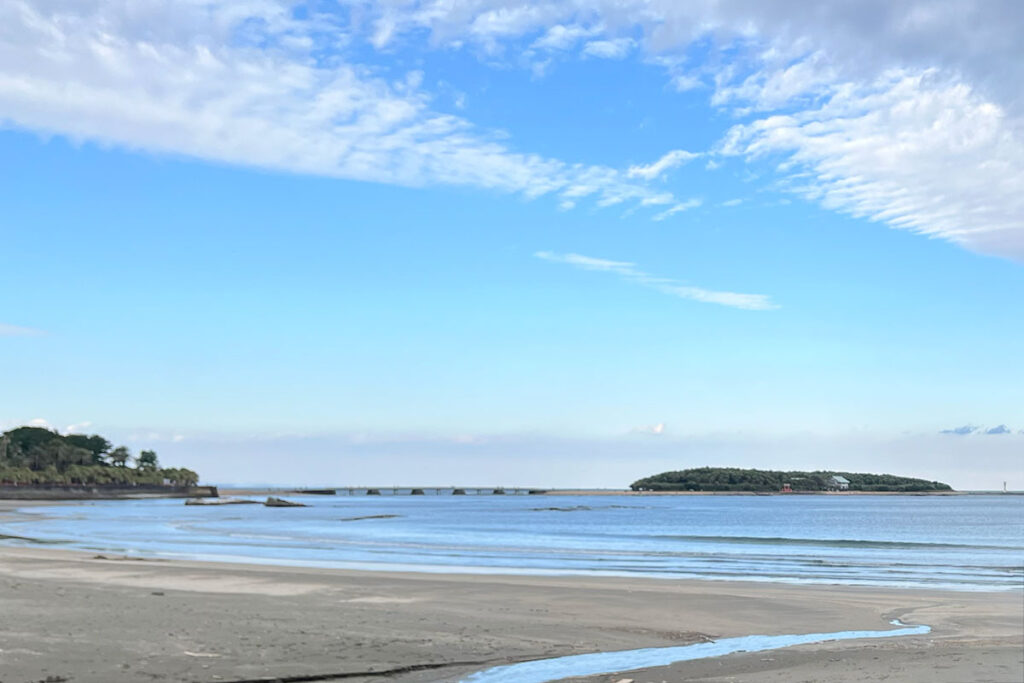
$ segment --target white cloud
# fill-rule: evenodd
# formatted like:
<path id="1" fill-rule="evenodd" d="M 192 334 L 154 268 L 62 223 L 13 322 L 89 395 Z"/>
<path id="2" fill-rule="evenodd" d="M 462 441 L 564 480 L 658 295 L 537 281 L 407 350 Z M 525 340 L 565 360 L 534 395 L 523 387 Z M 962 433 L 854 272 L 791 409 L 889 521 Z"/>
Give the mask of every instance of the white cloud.
<path id="1" fill-rule="evenodd" d="M 634 263 L 597 258 L 573 253 L 561 254 L 545 251 L 534 253 L 535 257 L 546 261 L 565 264 L 585 270 L 606 272 L 610 272 L 618 275 L 627 281 L 673 296 L 690 300 L 748 310 L 771 310 L 779 308 L 767 295 L 738 293 L 712 290 L 686 285 L 671 279 L 654 276 L 636 268 Z"/>
<path id="2" fill-rule="evenodd" d="M 582 2 L 539 0 L 524 5 L 520 0 L 407 0 L 398 4 L 351 0 L 350 4 L 359 4 L 367 15 L 386 21 L 390 37 L 426 30 L 434 44 L 458 47 L 463 41 L 508 40 L 545 33 L 555 26 L 574 27 L 606 35 L 636 33 L 649 54 L 660 57 L 681 53 L 694 41 L 711 36 L 722 49 L 749 48 L 765 60 L 779 62 L 798 53 L 825 51 L 831 64 L 847 78 L 869 78 L 893 66 L 940 69 L 961 74 L 990 97 L 1024 106 L 1018 84 L 1024 81 L 1024 45 L 1019 39 L 1024 21 L 1024 4 L 1013 0 L 967 3 L 908 0 L 896 4 L 888 0 L 862 0 L 856 3 L 823 3 L 811 13 L 803 0 L 776 0 L 768 3 L 745 0 L 593 0 Z"/>
<path id="3" fill-rule="evenodd" d="M 721 203 L 721 206 L 726 207 L 734 207 L 739 205 L 743 203 L 745 199 L 738 198 L 734 198 Z"/>
<path id="4" fill-rule="evenodd" d="M 664 422 L 660 422 L 650 425 L 645 425 L 633 428 L 632 432 L 635 433 L 659 436 L 664 434 L 666 426 Z"/>
<path id="5" fill-rule="evenodd" d="M 635 48 L 635 41 L 629 38 L 616 38 L 618 39 L 591 41 L 587 42 L 582 51 L 583 55 L 597 58 L 618 60 L 627 56 Z"/>
<path id="6" fill-rule="evenodd" d="M 44 332 L 37 329 L 26 327 L 0 323 L 0 337 L 7 336 L 40 336 L 44 334 Z"/>
<path id="7" fill-rule="evenodd" d="M 656 221 L 661 221 L 673 215 L 702 205 L 702 200 L 695 198 L 691 198 L 691 199 L 681 202 L 675 204 L 669 208 L 657 214 L 652 219 Z"/>
<path id="8" fill-rule="evenodd" d="M 748 109 L 763 111 L 791 105 L 802 98 L 812 98 L 832 90 L 836 82 L 836 73 L 822 52 L 817 52 L 791 63 L 785 62 L 780 65 L 767 65 L 751 74 L 738 84 L 722 81 L 712 96 L 711 101 L 713 105 L 740 104 L 742 113 Z"/>
<path id="9" fill-rule="evenodd" d="M 869 85 L 844 84 L 818 107 L 790 114 L 769 116 L 731 129 L 719 151 L 754 160 L 765 157 L 776 159 L 786 188 L 831 209 L 931 236 L 941 237 L 976 251 L 1024 259 L 1024 141 L 1006 122 L 1004 111 L 963 84 L 940 79 L 934 73 L 916 74 L 893 72 Z"/>
<path id="10" fill-rule="evenodd" d="M 660 177 L 667 171 L 678 167 L 700 156 L 700 154 L 679 149 L 681 150 L 673 150 L 665 154 L 661 158 L 649 165 L 636 165 L 629 167 L 627 174 L 629 178 L 642 178 L 646 180 L 652 180 Z"/>
<path id="11" fill-rule="evenodd" d="M 28 421 L 27 426 L 38 427 L 49 429 L 51 428 L 50 422 L 44 418 L 35 418 Z"/>
<path id="12" fill-rule="evenodd" d="M 635 48 L 664 69 L 677 90 L 714 82 L 711 100 L 735 115 L 777 112 L 733 128 L 721 149 L 750 160 L 775 154 L 792 190 L 829 208 L 948 240 L 980 252 L 1024 259 L 1024 90 L 1024 2 L 942 3 L 926 0 L 826 3 L 809 13 L 801 0 L 755 3 L 738 0 L 593 0 L 586 2 L 487 0 L 408 0 L 398 3 L 349 2 L 366 21 L 352 25 L 342 13 L 321 12 L 299 21 L 286 0 L 118 3 L 101 0 L 11 0 L 0 5 L 0 121 L 44 132 L 243 165 L 402 185 L 453 184 L 491 188 L 526 196 L 557 195 L 563 208 L 587 195 L 602 207 L 632 200 L 650 207 L 661 195 L 614 168 L 580 165 L 520 152 L 465 119 L 435 112 L 430 94 L 414 81 L 389 81 L 369 69 L 318 55 L 362 38 L 390 50 L 401 37 L 428 35 L 431 46 L 476 46 L 491 60 L 515 40 L 519 49 L 620 59 Z M 702 66 L 689 65 L 687 47 L 710 36 L 716 54 Z M 551 62 L 523 61 L 540 75 Z"/>
<path id="13" fill-rule="evenodd" d="M 391 82 L 362 67 L 332 58 L 318 61 L 312 48 L 344 41 L 344 30 L 327 19 L 296 20 L 285 2 L 272 0 L 246 4 L 157 0 L 141 5 L 89 0 L 70 4 L 56 0 L 13 0 L 0 6 L 0 120 L 42 132 L 235 164 L 349 179 L 417 186 L 440 183 L 498 189 L 531 197 L 562 193 L 584 185 L 600 205 L 649 201 L 663 195 L 611 168 L 570 163 L 514 151 L 489 132 L 478 130 L 463 118 L 434 111 L 418 71 Z M 495 39 L 547 18 L 529 9 L 479 14 L 471 24 L 473 35 Z M 377 39 L 383 46 L 400 27 L 407 20 L 397 15 L 380 18 Z"/>
<path id="14" fill-rule="evenodd" d="M 67 425 L 63 431 L 67 434 L 78 433 L 82 431 L 87 429 L 92 426 L 92 421 L 82 421 L 84 422 L 75 423 Z"/>
<path id="15" fill-rule="evenodd" d="M 584 27 L 577 24 L 567 25 L 556 24 L 548 29 L 542 36 L 534 41 L 530 47 L 537 50 L 566 50 L 572 48 L 582 40 L 595 34 L 596 29 Z"/>
<path id="16" fill-rule="evenodd" d="M 712 101 L 737 117 L 756 112 L 779 112 L 733 131 L 726 145 L 746 158 L 772 153 L 785 156 L 783 173 L 799 169 L 803 176 L 789 176 L 791 189 L 825 207 L 952 241 L 975 251 L 1024 260 L 1024 152 L 1024 91 L 1019 86 L 1024 80 L 1024 2 L 972 3 L 872 0 L 855 3 L 823 3 L 810 13 L 802 0 L 751 2 L 740 0 L 594 0 L 577 4 L 552 0 L 530 3 L 531 13 L 519 12 L 515 31 L 505 31 L 503 41 L 536 34 L 557 25 L 593 32 L 580 49 L 578 38 L 561 44 L 585 53 L 624 34 L 633 35 L 648 61 L 667 69 L 672 86 L 682 90 L 713 81 Z M 453 6 L 445 0 L 413 0 L 405 5 L 403 31 L 426 30 L 437 40 L 451 46 L 468 34 L 477 15 L 513 12 L 522 5 L 512 0 L 472 0 Z M 690 65 L 687 48 L 698 41 L 714 46 L 712 58 L 703 65 Z"/>
<path id="17" fill-rule="evenodd" d="M 696 89 L 703 86 L 702 80 L 696 75 L 683 73 L 672 76 L 671 80 L 671 84 L 674 89 L 679 92 L 684 92 Z"/>

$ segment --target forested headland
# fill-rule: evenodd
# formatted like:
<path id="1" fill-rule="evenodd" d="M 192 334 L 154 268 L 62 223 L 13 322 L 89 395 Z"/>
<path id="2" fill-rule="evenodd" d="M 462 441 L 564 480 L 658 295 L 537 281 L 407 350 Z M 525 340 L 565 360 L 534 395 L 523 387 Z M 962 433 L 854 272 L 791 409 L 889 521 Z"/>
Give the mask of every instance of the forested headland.
<path id="1" fill-rule="evenodd" d="M 125 446 L 115 446 L 107 439 L 99 435 L 74 434 L 62 435 L 55 431 L 39 427 L 20 427 L 0 434 L 0 484 L 13 485 L 144 485 L 195 486 L 199 479 L 198 473 L 186 468 L 161 467 L 156 452 L 152 450 L 141 450 L 136 456 Z"/>
<path id="2" fill-rule="evenodd" d="M 778 492 L 788 489 L 794 492 L 817 492 L 839 489 L 833 477 L 843 477 L 848 483 L 842 490 L 869 492 L 910 492 L 953 491 L 952 487 L 945 483 L 885 474 L 821 471 L 807 472 L 711 467 L 705 467 L 676 471 L 665 472 L 638 480 L 630 485 L 633 490 L 657 491 L 758 492 Z"/>

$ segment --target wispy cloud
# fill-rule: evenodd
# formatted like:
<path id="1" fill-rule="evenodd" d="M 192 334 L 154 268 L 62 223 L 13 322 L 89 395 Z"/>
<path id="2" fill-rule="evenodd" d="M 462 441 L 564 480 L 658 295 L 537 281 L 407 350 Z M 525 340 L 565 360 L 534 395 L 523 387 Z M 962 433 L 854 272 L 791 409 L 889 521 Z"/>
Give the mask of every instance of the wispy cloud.
<path id="1" fill-rule="evenodd" d="M 702 155 L 695 153 L 679 149 L 681 150 L 673 150 L 665 154 L 661 158 L 649 165 L 636 165 L 629 167 L 627 175 L 631 178 L 642 178 L 646 180 L 652 180 L 661 176 L 667 171 L 678 167 Z"/>
<path id="2" fill-rule="evenodd" d="M 40 336 L 45 334 L 42 330 L 26 327 L 0 323 L 0 337 L 7 336 Z"/>
<path id="3" fill-rule="evenodd" d="M 960 436 L 977 435 L 1002 435 L 1013 434 L 1013 429 L 1004 424 L 1000 424 L 996 426 L 988 428 L 968 424 L 959 427 L 941 430 L 941 434 Z"/>
<path id="4" fill-rule="evenodd" d="M 611 167 L 575 163 L 514 150 L 501 133 L 480 129 L 464 118 L 437 110 L 434 95 L 424 88 L 422 74 L 412 70 L 396 78 L 383 78 L 378 70 L 345 60 L 344 44 L 351 28 L 341 14 L 313 13 L 307 19 L 298 19 L 287 2 L 275 0 L 239 4 L 214 0 L 187 3 L 157 0 L 140 5 L 90 0 L 71 4 L 54 0 L 13 0 L 0 6 L 0 119 L 19 127 L 76 138 L 241 165 L 341 178 L 413 186 L 444 184 L 490 188 L 534 198 L 550 194 L 577 202 L 590 197 L 601 207 L 631 201 L 643 206 L 673 203 L 674 197 Z M 478 16 L 471 30 L 481 37 L 515 32 L 522 23 L 546 18 L 529 13 Z M 378 24 L 381 46 L 400 25 L 382 20 Z M 568 29 L 561 37 L 552 36 L 550 45 L 567 44 L 580 32 Z"/>
<path id="5" fill-rule="evenodd" d="M 681 202 L 676 203 L 669 208 L 657 214 L 652 219 L 659 222 L 676 214 L 702 205 L 702 200 L 695 198 L 691 198 L 691 199 Z"/>
<path id="6" fill-rule="evenodd" d="M 686 205 L 646 185 L 685 160 L 678 149 L 653 164 L 622 170 L 520 152 L 498 132 L 480 129 L 464 117 L 445 113 L 415 70 L 393 79 L 347 58 L 346 45 L 361 38 L 380 49 L 413 46 L 424 35 L 423 49 L 472 47 L 489 61 L 505 55 L 532 53 L 522 64 L 541 73 L 555 60 L 582 57 L 621 58 L 635 50 L 667 72 L 667 81 L 683 91 L 707 82 L 712 103 L 732 115 L 758 115 L 731 129 L 719 147 L 720 153 L 773 164 L 789 190 L 830 209 L 950 241 L 976 251 L 1024 260 L 1024 98 L 1017 84 L 1024 81 L 1024 2 L 937 4 L 932 1 L 827 3 L 814 12 L 795 11 L 792 3 L 640 1 L 581 3 L 558 2 L 411 0 L 395 3 L 347 0 L 361 20 L 353 24 L 346 12 L 317 11 L 301 19 L 286 0 L 127 3 L 99 0 L 10 0 L 0 4 L 0 118 L 15 126 L 87 140 L 249 166 L 411 186 L 446 184 L 490 188 L 531 197 L 554 195 L 565 209 L 588 197 L 601 207 L 626 202 L 673 207 L 656 215 L 663 219 Z M 692 43 L 713 35 L 721 52 L 703 66 L 685 59 Z"/>
<path id="7" fill-rule="evenodd" d="M 613 3 L 522 3 L 518 0 L 500 0 L 452 5 L 445 0 L 410 0 L 397 9 L 366 2 L 363 8 L 393 29 L 388 35 L 425 33 L 444 46 L 504 43 L 549 33 L 564 55 L 584 55 L 607 49 L 610 57 L 622 52 L 599 46 L 630 36 L 649 62 L 667 69 L 668 83 L 683 91 L 708 83 L 713 104 L 732 116 L 758 114 L 758 119 L 734 127 L 719 149 L 752 162 L 770 159 L 789 190 L 826 208 L 955 243 L 968 249 L 1024 261 L 1024 96 L 1018 84 L 1024 81 L 1024 2 L 936 3 L 932 0 L 909 0 L 899 3 L 869 0 L 854 5 L 827 2 L 812 13 L 787 2 L 679 2 L 675 0 L 629 0 Z M 709 36 L 719 51 L 707 64 L 694 65 L 687 48 Z M 709 170 L 720 163 L 710 158 Z"/>
<path id="8" fill-rule="evenodd" d="M 66 434 L 77 433 L 87 429 L 92 426 L 92 421 L 82 421 L 82 422 L 70 424 L 66 426 L 64 430 Z"/>
<path id="9" fill-rule="evenodd" d="M 539 38 L 534 41 L 530 47 L 539 50 L 566 50 L 572 48 L 580 41 L 595 34 L 600 29 L 584 27 L 577 24 L 569 25 L 556 24 L 552 26 Z"/>
<path id="10" fill-rule="evenodd" d="M 978 431 L 980 427 L 973 425 L 964 425 L 959 427 L 941 430 L 939 433 L 953 435 L 964 436 L 972 434 Z"/>
<path id="11" fill-rule="evenodd" d="M 644 425 L 636 427 L 631 430 L 632 433 L 643 434 L 655 436 L 660 436 L 665 434 L 666 426 L 665 422 L 659 422 L 651 425 Z"/>
<path id="12" fill-rule="evenodd" d="M 551 262 L 564 264 L 585 270 L 614 273 L 629 282 L 647 287 L 675 297 L 747 310 L 771 310 L 779 308 L 767 295 L 738 293 L 712 290 L 686 285 L 675 280 L 655 276 L 638 269 L 634 263 L 596 258 L 573 253 L 559 254 L 540 250 L 533 255 L 537 258 Z"/>
<path id="13" fill-rule="evenodd" d="M 582 51 L 582 55 L 604 59 L 622 59 L 628 55 L 635 47 L 635 43 L 632 39 L 626 38 L 617 38 L 619 39 L 590 41 L 586 43 Z"/>
<path id="14" fill-rule="evenodd" d="M 782 187 L 830 209 L 935 237 L 940 237 L 976 251 L 1024 259 L 1024 140 L 1006 125 L 1006 112 L 963 84 L 939 78 L 936 73 L 891 72 L 869 85 L 843 84 L 819 106 L 789 114 L 773 115 L 731 128 L 719 149 L 725 155 L 741 155 L 752 161 L 771 160 L 783 179 Z"/>

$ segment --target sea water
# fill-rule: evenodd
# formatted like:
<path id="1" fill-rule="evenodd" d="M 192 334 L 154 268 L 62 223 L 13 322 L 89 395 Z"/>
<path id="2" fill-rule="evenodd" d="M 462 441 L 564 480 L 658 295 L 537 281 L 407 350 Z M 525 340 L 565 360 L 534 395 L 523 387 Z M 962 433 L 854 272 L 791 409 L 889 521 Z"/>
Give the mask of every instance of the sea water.
<path id="1" fill-rule="evenodd" d="M 1020 590 L 1024 581 L 1024 497 L 1007 495 L 931 496 L 855 495 L 779 496 L 637 496 L 452 495 L 284 496 L 309 505 L 304 508 L 266 508 L 260 505 L 185 506 L 181 500 L 120 500 L 25 508 L 18 516 L 0 522 L 0 544 L 51 543 L 91 551 L 181 558 L 362 569 L 449 572 L 607 575 L 985 590 Z"/>
<path id="2" fill-rule="evenodd" d="M 931 630 L 928 625 L 906 626 L 894 620 L 899 628 L 887 630 L 869 630 L 789 635 L 753 635 L 729 638 L 683 646 L 651 648 L 593 653 L 535 660 L 490 668 L 463 679 L 463 683 L 547 683 L 567 678 L 626 672 L 638 669 L 665 666 L 684 661 L 712 658 L 737 653 L 755 653 L 801 645 L 843 640 L 896 637 L 928 634 Z"/>

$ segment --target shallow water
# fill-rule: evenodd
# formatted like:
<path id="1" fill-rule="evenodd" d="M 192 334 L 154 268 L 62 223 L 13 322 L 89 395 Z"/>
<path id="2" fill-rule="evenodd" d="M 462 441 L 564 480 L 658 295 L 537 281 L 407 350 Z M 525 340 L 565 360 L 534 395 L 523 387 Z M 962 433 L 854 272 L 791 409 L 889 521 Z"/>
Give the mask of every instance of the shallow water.
<path id="1" fill-rule="evenodd" d="M 16 521 L 0 522 L 0 543 L 22 545 L 37 541 L 96 551 L 198 559 L 349 568 L 451 572 L 615 575 L 993 590 L 1020 589 L 1024 575 L 1024 497 L 1018 496 L 559 496 L 488 496 L 340 496 L 285 496 L 311 505 L 305 508 L 266 508 L 262 506 L 185 506 L 181 500 L 88 501 L 81 504 L 26 508 Z"/>
<path id="2" fill-rule="evenodd" d="M 829 641 L 870 638 L 882 638 L 928 634 L 931 627 L 920 625 L 880 631 L 849 631 L 792 635 L 758 635 L 721 639 L 716 641 L 685 646 L 654 648 L 586 654 L 531 661 L 491 668 L 474 674 L 464 679 L 464 683 L 546 683 L 566 678 L 623 672 L 742 652 L 753 653 L 799 645 Z"/>

